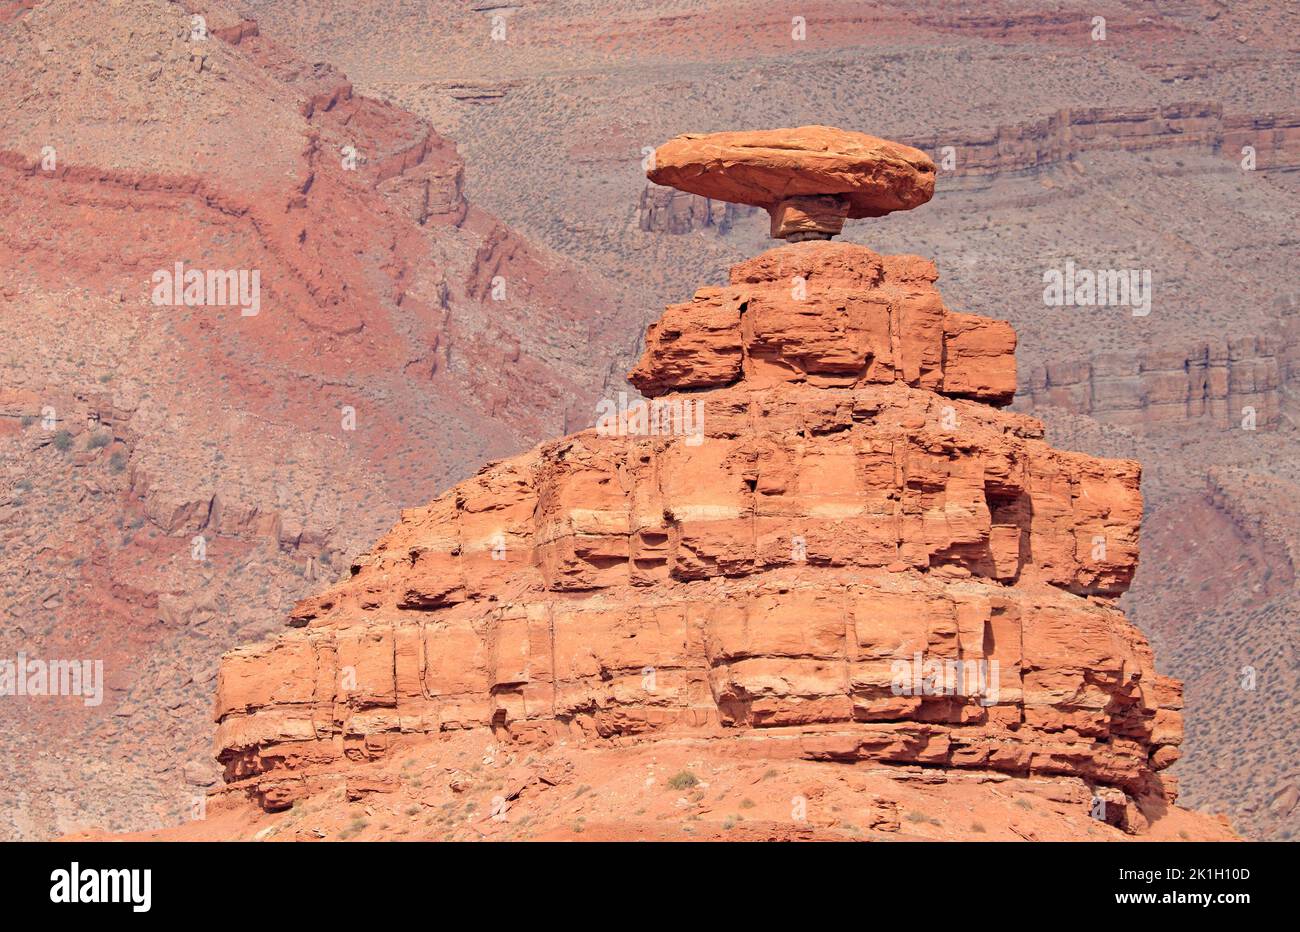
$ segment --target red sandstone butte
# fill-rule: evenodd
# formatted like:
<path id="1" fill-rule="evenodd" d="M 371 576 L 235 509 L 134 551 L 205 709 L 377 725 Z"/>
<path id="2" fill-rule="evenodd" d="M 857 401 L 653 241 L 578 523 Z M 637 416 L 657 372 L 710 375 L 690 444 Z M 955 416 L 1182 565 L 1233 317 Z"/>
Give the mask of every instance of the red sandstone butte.
<path id="1" fill-rule="evenodd" d="M 297 802 L 319 807 L 326 825 L 346 824 L 332 789 L 397 811 L 424 811 L 507 783 L 515 817 L 409 826 L 434 837 L 578 837 L 565 785 L 595 787 L 581 815 L 601 838 L 646 837 L 646 823 L 698 805 L 664 783 L 672 766 L 754 803 L 756 822 L 732 837 L 856 837 L 854 833 L 993 838 L 1231 837 L 1220 822 L 1175 808 L 1176 784 L 1165 772 L 1182 742 L 1180 683 L 1156 673 L 1149 644 L 1116 605 L 1137 567 L 1140 466 L 1052 449 L 1036 419 L 998 409 L 1014 392 L 1014 336 L 1007 324 L 947 311 L 934 287 L 934 265 L 914 257 L 883 257 L 862 246 L 807 241 L 779 247 L 733 268 L 729 287 L 705 290 L 654 325 L 632 381 L 655 397 L 654 417 L 609 422 L 491 465 L 403 519 L 333 587 L 296 605 L 280 638 L 229 653 L 218 677 L 216 751 L 226 774 L 208 833 L 249 831 Z M 976 691 L 899 691 L 898 669 L 918 658 L 981 665 L 990 674 Z M 900 823 L 899 807 L 981 814 L 978 826 Z M 689 405 L 700 405 L 697 435 L 647 429 Z M 807 825 L 790 825 L 791 793 L 816 809 Z M 862 809 L 857 821 L 833 818 L 819 798 Z M 792 275 L 806 282 L 799 298 L 789 293 Z"/>
<path id="2" fill-rule="evenodd" d="M 1156 672 L 1150 646 L 1117 605 L 1136 571 L 1141 504 L 1139 464 L 1052 449 L 1037 419 L 1001 410 L 1015 395 L 1015 335 L 1007 323 L 949 311 L 938 294 L 933 263 L 828 241 L 823 227 L 732 268 L 728 286 L 702 289 L 652 326 L 630 381 L 651 400 L 605 412 L 595 427 L 492 464 L 403 519 L 328 590 L 296 604 L 281 637 L 227 654 L 218 677 L 216 755 L 225 771 L 209 823 L 176 831 L 183 837 L 356 837 L 370 824 L 348 807 L 383 813 L 366 837 L 595 838 L 665 837 L 669 819 L 691 838 L 1017 838 L 1232 837 L 1226 825 L 1176 807 L 1182 684 Z M 763 147 L 762 159 L 719 163 L 719 177 L 745 188 L 790 149 L 791 168 L 770 189 L 783 197 L 829 196 L 809 139 L 837 130 L 733 135 Z M 869 155 L 844 161 L 851 183 L 914 206 L 923 181 L 895 144 L 872 139 Z"/>

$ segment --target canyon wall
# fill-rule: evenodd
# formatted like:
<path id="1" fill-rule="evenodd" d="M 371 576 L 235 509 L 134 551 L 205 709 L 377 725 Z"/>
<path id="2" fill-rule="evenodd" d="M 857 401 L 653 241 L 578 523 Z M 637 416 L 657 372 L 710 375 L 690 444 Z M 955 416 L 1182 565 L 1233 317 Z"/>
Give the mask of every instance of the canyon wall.
<path id="1" fill-rule="evenodd" d="M 1188 148 L 1220 153 L 1239 161 L 1243 145 L 1255 147 L 1258 171 L 1300 169 L 1300 112 L 1250 114 L 1225 114 L 1219 102 L 1191 101 L 1167 106 L 1137 109 L 1075 108 L 1056 112 L 1041 119 L 1000 126 L 985 134 L 939 133 L 909 141 L 941 161 L 943 146 L 954 147 L 955 165 L 945 171 L 960 176 L 980 176 L 1033 170 L 1068 159 L 1081 152 L 1115 150 L 1135 151 Z"/>
<path id="2" fill-rule="evenodd" d="M 673 234 L 683 234 L 698 230 L 713 229 L 720 235 L 728 233 L 737 218 L 758 212 L 758 208 L 713 199 L 650 183 L 642 192 L 637 212 L 637 225 L 642 231 Z"/>
<path id="3" fill-rule="evenodd" d="M 573 418 L 555 399 L 588 413 L 601 384 L 590 361 L 613 354 L 618 325 L 605 340 L 590 324 L 624 315 L 582 271 L 516 234 L 467 201 L 456 146 L 409 112 L 355 92 L 347 75 L 320 61 L 296 58 L 243 14 L 218 4 L 125 0 L 100 17 L 69 0 L 46 0 L 0 29 L 0 57 L 14 103 L 0 115 L 0 215 L 16 220 L 0 226 L 0 561 L 14 580 L 0 601 L 7 651 L 104 659 L 105 702 L 93 709 L 7 703 L 0 750 L 22 764 L 3 783 L 0 836 L 46 838 L 82 817 L 123 829 L 172 819 L 208 737 L 203 723 L 218 654 L 263 634 L 268 621 L 389 526 L 399 507 L 468 474 L 483 459 L 525 447 Z M 223 271 L 256 283 L 257 306 L 235 306 L 234 295 L 157 298 L 155 277 L 179 264 L 212 280 Z M 477 292 L 478 255 L 511 285 L 503 300 Z M 68 749 L 90 743 L 101 752 L 82 756 Z"/>
<path id="4" fill-rule="evenodd" d="M 1027 412 L 1046 405 L 1123 426 L 1153 427 L 1195 425 L 1216 430 L 1276 428 L 1282 399 L 1278 339 L 1264 336 L 1201 343 L 1187 349 L 1140 353 L 1110 353 L 1072 362 L 1054 363 L 1033 367 L 1016 395 L 1016 408 Z"/>

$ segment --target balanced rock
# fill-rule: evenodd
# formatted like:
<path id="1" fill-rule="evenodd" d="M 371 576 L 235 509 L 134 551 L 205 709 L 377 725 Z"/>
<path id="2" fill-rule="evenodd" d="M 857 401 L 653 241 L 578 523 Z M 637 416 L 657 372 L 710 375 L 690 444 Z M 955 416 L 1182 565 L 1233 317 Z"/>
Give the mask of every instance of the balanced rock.
<path id="1" fill-rule="evenodd" d="M 659 147 L 647 175 L 654 182 L 713 199 L 762 207 L 772 215 L 772 237 L 789 239 L 828 238 L 840 232 L 845 218 L 879 217 L 894 211 L 911 209 L 928 201 L 933 195 L 936 169 L 932 159 L 917 149 L 869 135 L 821 126 L 807 126 L 793 129 L 680 135 Z"/>
<path id="2" fill-rule="evenodd" d="M 224 657 L 218 685 L 216 755 L 225 768 L 225 796 L 273 810 L 366 781 L 398 752 L 432 772 L 456 772 L 466 740 L 487 748 L 484 762 L 526 756 L 531 766 L 571 768 L 597 782 L 620 779 L 636 756 L 684 755 L 723 775 L 740 759 L 767 759 L 791 779 L 833 768 L 882 774 L 866 824 L 896 833 L 905 781 L 964 785 L 963 796 L 1000 813 L 996 831 L 1028 838 L 1004 802 L 1031 793 L 1057 806 L 1056 838 L 1144 832 L 1175 809 L 1182 685 L 1156 672 L 1151 648 L 1117 603 L 1135 575 L 1142 508 L 1139 464 L 1053 449 L 1035 418 L 1002 410 L 1015 393 L 1015 334 L 1007 323 L 949 310 L 938 293 L 934 263 L 842 243 L 791 242 L 734 266 L 727 286 L 704 288 L 652 326 L 631 380 L 649 400 L 603 400 L 594 427 L 489 465 L 402 520 L 333 587 L 296 605 L 280 638 Z M 785 133 L 684 137 L 665 146 L 654 174 L 691 191 L 770 207 L 778 228 L 823 234 L 834 216 L 870 216 L 923 203 L 933 188 L 933 166 L 919 151 L 815 126 Z M 503 800 L 562 779 L 527 776 Z M 536 801 L 543 820 L 563 817 L 555 802 Z M 820 214 L 811 200 L 840 198 Z M 825 782 L 798 791 L 816 799 Z"/>

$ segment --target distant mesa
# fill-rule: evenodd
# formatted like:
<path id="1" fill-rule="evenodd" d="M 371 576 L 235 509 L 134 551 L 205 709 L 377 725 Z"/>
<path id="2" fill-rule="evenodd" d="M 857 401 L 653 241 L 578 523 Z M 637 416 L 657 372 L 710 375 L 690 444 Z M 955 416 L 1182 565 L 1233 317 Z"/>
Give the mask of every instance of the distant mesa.
<path id="1" fill-rule="evenodd" d="M 913 209 L 933 197 L 936 166 L 923 151 L 862 133 L 815 125 L 789 129 L 679 135 L 657 149 L 647 176 L 656 183 L 717 200 L 762 207 L 772 215 L 771 236 L 784 240 L 828 239 L 842 231 L 844 220 L 883 216 L 894 211 Z"/>

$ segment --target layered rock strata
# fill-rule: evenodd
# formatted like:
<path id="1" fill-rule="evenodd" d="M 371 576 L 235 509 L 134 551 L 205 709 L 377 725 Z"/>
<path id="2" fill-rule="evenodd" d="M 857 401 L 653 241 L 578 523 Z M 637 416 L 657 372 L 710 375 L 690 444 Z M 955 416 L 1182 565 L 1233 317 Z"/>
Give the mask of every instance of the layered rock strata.
<path id="1" fill-rule="evenodd" d="M 636 225 L 641 231 L 674 234 L 683 234 L 701 230 L 712 229 L 720 235 L 728 234 L 738 218 L 752 214 L 756 208 L 703 197 L 648 183 L 642 193 L 638 206 Z"/>
<path id="2" fill-rule="evenodd" d="M 227 655 L 219 676 L 216 749 L 230 792 L 276 810 L 332 785 L 341 772 L 412 741 L 435 742 L 468 729 L 490 731 L 498 743 L 602 745 L 686 738 L 746 742 L 762 756 L 1084 781 L 1130 832 L 1145 824 L 1132 799 L 1171 801 L 1177 786 L 1163 770 L 1179 756 L 1181 686 L 1155 672 L 1148 644 L 1115 604 L 1135 573 L 1141 505 L 1138 464 L 1053 450 L 1035 419 L 1000 409 L 1014 394 L 1014 335 L 1005 323 L 949 311 L 937 294 L 933 263 L 845 244 L 806 242 L 782 246 L 734 267 L 728 287 L 704 289 L 653 326 L 632 381 L 655 400 L 606 412 L 596 427 L 491 465 L 403 519 L 332 588 L 297 605 L 281 638 Z"/>
<path id="3" fill-rule="evenodd" d="M 1099 354 L 1093 358 L 1033 367 L 1016 396 L 1017 407 L 1026 410 L 1047 406 L 1126 426 L 1184 426 L 1192 422 L 1220 430 L 1276 428 L 1279 418 L 1283 349 L 1275 335 L 1260 335 L 1201 343 L 1184 349 L 1167 349 L 1156 352 Z"/>

